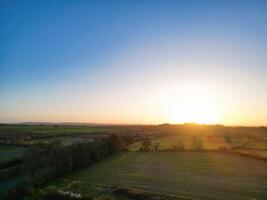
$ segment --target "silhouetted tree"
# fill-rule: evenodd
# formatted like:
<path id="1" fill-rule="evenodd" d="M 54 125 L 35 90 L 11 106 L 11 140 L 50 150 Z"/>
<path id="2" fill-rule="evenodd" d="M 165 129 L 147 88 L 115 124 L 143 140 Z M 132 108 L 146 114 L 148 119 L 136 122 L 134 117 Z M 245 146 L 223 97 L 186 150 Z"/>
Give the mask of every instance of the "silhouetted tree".
<path id="1" fill-rule="evenodd" d="M 54 150 L 52 158 L 52 163 L 50 164 L 54 164 L 56 167 L 57 172 L 61 174 L 68 172 L 70 172 L 72 169 L 72 153 L 70 148 L 64 147 L 63 148 L 59 148 L 55 150 Z"/>
<path id="2" fill-rule="evenodd" d="M 160 146 L 160 143 L 157 141 L 155 141 L 152 145 L 155 151 L 159 151 L 158 150 Z"/>
<path id="3" fill-rule="evenodd" d="M 147 138 L 143 140 L 142 143 L 143 148 L 145 151 L 149 151 L 149 149 L 151 145 L 152 142 L 151 141 L 149 138 Z"/>
<path id="4" fill-rule="evenodd" d="M 195 136 L 192 138 L 192 145 L 193 149 L 198 151 L 202 150 L 202 141 L 199 137 Z"/>
<path id="5" fill-rule="evenodd" d="M 118 135 L 117 134 L 113 134 L 109 136 L 109 138 L 111 142 L 111 150 L 114 152 L 118 152 L 124 150 L 125 146 L 123 139 Z"/>
<path id="6" fill-rule="evenodd" d="M 177 140 L 177 150 L 179 151 L 183 151 L 185 149 L 185 145 L 183 141 L 179 140 L 178 142 Z"/>

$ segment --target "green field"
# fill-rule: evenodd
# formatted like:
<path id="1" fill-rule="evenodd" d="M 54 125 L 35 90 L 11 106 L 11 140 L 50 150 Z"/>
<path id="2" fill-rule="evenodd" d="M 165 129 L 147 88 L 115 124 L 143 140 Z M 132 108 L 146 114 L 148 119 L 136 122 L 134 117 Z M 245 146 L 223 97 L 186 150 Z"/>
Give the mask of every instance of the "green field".
<path id="1" fill-rule="evenodd" d="M 249 141 L 248 139 L 242 139 L 236 138 L 238 139 L 233 140 L 231 144 L 227 143 L 222 137 L 211 137 L 203 136 L 203 135 L 200 137 L 202 142 L 203 147 L 203 150 L 218 150 L 222 148 L 226 148 L 234 152 L 250 155 L 261 158 L 266 159 L 267 157 L 267 142 L 265 141 L 258 141 L 254 142 L 253 140 Z M 173 136 L 157 137 L 151 138 L 152 144 L 157 141 L 160 145 L 159 149 L 162 150 L 169 150 L 173 148 L 173 144 L 177 144 L 179 141 L 183 143 L 185 148 L 185 150 L 191 150 L 193 149 L 192 142 L 192 136 L 186 135 L 188 136 L 184 135 L 181 136 L 177 135 L 178 136 Z M 132 144 L 129 149 L 132 151 L 138 151 L 142 146 L 142 141 L 140 141 Z M 234 148 L 237 147 L 239 148 Z"/>
<path id="2" fill-rule="evenodd" d="M 178 198 L 185 197 L 191 199 L 239 199 L 250 200 L 267 199 L 267 143 L 265 129 L 255 128 L 255 133 L 250 132 L 250 128 L 242 129 L 231 128 L 229 132 L 223 127 L 213 127 L 191 126 L 192 130 L 187 126 L 132 126 L 127 127 L 105 126 L 100 127 L 80 125 L 0 125 L 0 141 L 4 144 L 0 145 L 0 162 L 4 162 L 14 158 L 21 157 L 27 147 L 19 147 L 18 145 L 25 145 L 29 147 L 35 144 L 60 141 L 66 150 L 69 145 L 84 142 L 92 142 L 97 138 L 107 137 L 110 133 L 116 133 L 129 144 L 128 148 L 129 152 L 118 153 L 108 158 L 79 171 L 71 174 L 66 173 L 55 182 L 46 182 L 47 186 L 56 186 L 55 190 L 72 191 L 94 199 L 101 198 L 106 195 L 113 199 L 133 199 L 127 195 L 121 198 L 120 194 L 114 192 L 113 185 L 132 192 L 138 191 L 142 194 L 149 194 L 152 199 L 168 199 L 172 196 Z M 4 177 L 0 185 L 3 192 L 19 183 L 23 183 L 23 174 L 11 176 L 9 180 Z M 147 152 L 139 151 L 143 146 L 143 141 L 152 140 Z M 195 150 L 194 142 L 196 138 L 202 143 L 199 153 Z M 180 144 L 185 147 L 178 152 L 173 152 L 174 147 Z M 157 141 L 161 145 L 156 152 L 153 146 Z M 35 195 L 42 195 L 42 191 L 48 193 L 44 188 L 34 188 L 41 191 Z M 79 151 L 70 151 L 78 156 L 85 155 Z M 3 174 L 16 166 L 2 169 Z M 134 198 L 139 200 L 140 195 Z M 131 136 L 130 140 L 125 136 Z M 33 159 L 38 160 L 39 156 Z"/>
<path id="3" fill-rule="evenodd" d="M 260 150 L 266 150 L 267 152 L 267 141 L 266 140 L 263 142 L 252 142 L 245 146 L 247 147 L 244 148 L 248 148 Z"/>
<path id="4" fill-rule="evenodd" d="M 267 151 L 265 150 L 259 150 L 243 149 L 238 149 L 233 151 L 236 152 L 249 155 L 255 156 L 260 158 L 264 158 L 267 159 Z"/>
<path id="5" fill-rule="evenodd" d="M 26 135 L 47 136 L 68 135 L 75 134 L 96 133 L 103 133 L 110 132 L 115 131 L 113 132 L 117 132 L 121 129 L 110 127 L 95 127 L 85 126 L 59 125 L 3 125 L 5 126 L 0 126 L 0 134 L 5 135 L 18 135 L 18 136 L 22 135 Z"/>
<path id="6" fill-rule="evenodd" d="M 63 146 L 67 146 L 75 143 L 86 142 L 94 141 L 93 140 L 93 138 L 87 137 L 83 137 L 65 136 L 61 136 L 57 137 L 50 137 L 46 138 L 34 139 L 26 141 L 21 142 L 21 144 L 28 145 L 38 144 L 41 143 L 45 143 L 60 142 Z"/>
<path id="7" fill-rule="evenodd" d="M 21 157 L 23 155 L 26 148 L 22 147 L 11 146 L 7 145 L 0 145 L 0 162 L 4 162 L 9 160 L 15 158 Z"/>
<path id="8" fill-rule="evenodd" d="M 182 196 L 198 199 L 267 199 L 267 163 L 262 161 L 252 159 L 235 155 L 229 155 L 218 153 L 180 152 L 182 153 L 166 152 L 128 152 L 115 155 L 108 159 L 78 172 L 61 179 L 53 184 L 64 190 L 71 190 L 83 194 L 88 194 L 92 185 L 113 185 L 134 188 L 138 188 L 146 191 L 171 195 Z"/>
<path id="9" fill-rule="evenodd" d="M 160 145 L 159 149 L 161 150 L 172 149 L 173 144 L 177 144 L 179 141 L 184 143 L 185 147 L 185 149 L 190 150 L 193 148 L 192 145 L 192 136 L 188 136 L 182 135 L 184 136 L 170 136 L 160 137 L 156 137 L 152 139 L 152 143 L 157 141 L 161 144 Z M 225 139 L 217 137 L 210 139 L 207 137 L 202 136 L 201 138 L 203 145 L 203 149 L 210 150 L 215 150 L 220 148 L 221 147 L 229 147 L 230 145 L 223 140 Z M 130 149 L 134 151 L 139 150 L 140 147 L 142 147 L 142 141 L 138 142 L 137 142 L 131 145 Z"/>

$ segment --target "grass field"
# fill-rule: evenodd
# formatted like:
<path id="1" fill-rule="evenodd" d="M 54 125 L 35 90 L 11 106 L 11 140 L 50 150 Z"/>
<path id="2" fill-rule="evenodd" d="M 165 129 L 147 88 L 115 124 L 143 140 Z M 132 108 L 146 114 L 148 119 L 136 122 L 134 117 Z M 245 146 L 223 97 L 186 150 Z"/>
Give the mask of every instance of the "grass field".
<path id="1" fill-rule="evenodd" d="M 243 149 L 237 149 L 233 151 L 236 152 L 244 154 L 256 156 L 258 157 L 267 159 L 267 151 L 265 150 L 259 150 Z"/>
<path id="2" fill-rule="evenodd" d="M 209 132 L 172 132 L 171 127 L 165 130 L 159 130 L 163 127 L 100 127 L 77 125 L 2 125 L 0 128 L 0 139 L 4 143 L 9 145 L 0 145 L 0 163 L 10 159 L 22 156 L 27 147 L 10 146 L 12 145 L 25 145 L 30 146 L 41 142 L 48 143 L 56 141 L 60 141 L 65 146 L 75 143 L 87 141 L 93 142 L 95 138 L 101 137 L 105 137 L 110 133 L 118 133 L 133 134 L 135 141 L 129 148 L 130 152 L 121 153 L 114 155 L 107 159 L 78 172 L 65 176 L 57 181 L 48 185 L 53 185 L 62 190 L 70 190 L 77 193 L 91 197 L 102 198 L 102 194 L 113 198 L 123 200 L 112 191 L 112 186 L 121 186 L 127 190 L 134 191 L 134 189 L 141 190 L 141 193 L 153 193 L 158 198 L 162 194 L 164 199 L 169 198 L 168 195 L 193 199 L 239 199 L 250 200 L 267 199 L 267 162 L 262 161 L 267 158 L 267 142 L 264 135 L 257 136 L 242 133 L 236 134 L 234 131 L 231 137 L 225 137 L 225 134 Z M 138 151 L 142 145 L 142 141 L 146 138 L 150 138 L 153 144 L 156 141 L 160 143 L 159 152 L 142 152 Z M 13 187 L 21 181 L 21 175 L 1 182 L 0 187 L 0 192 Z M 195 136 L 202 142 L 202 152 L 197 152 L 191 151 L 194 147 L 193 142 Z M 185 151 L 181 152 L 170 152 L 174 145 L 181 144 L 183 143 L 185 147 Z M 233 154 L 233 152 L 241 153 L 242 155 Z M 223 153 L 225 149 L 229 154 Z M 248 154 L 249 156 L 245 156 L 242 154 Z M 149 148 L 152 150 L 153 145 Z"/>
<path id="3" fill-rule="evenodd" d="M 67 146 L 76 143 L 84 142 L 88 142 L 93 141 L 93 139 L 88 137 L 89 138 L 83 137 L 75 137 L 67 136 L 63 137 L 63 136 L 61 137 L 52 137 L 36 139 L 28 140 L 30 141 L 25 141 L 21 142 L 21 144 L 30 145 L 41 143 L 50 143 L 58 141 L 64 146 Z"/>
<path id="4" fill-rule="evenodd" d="M 15 158 L 21 157 L 23 154 L 26 148 L 22 147 L 11 146 L 5 145 L 0 145 L 0 162 L 8 161 L 9 160 Z"/>
<path id="5" fill-rule="evenodd" d="M 267 150 L 267 141 L 263 141 L 265 142 L 252 142 L 245 146 L 245 148 L 250 148 L 260 150 Z"/>
<path id="6" fill-rule="evenodd" d="M 112 131 L 116 132 L 120 131 L 120 129 L 111 127 L 97 127 L 81 126 L 61 125 L 54 125 L 56 126 L 48 125 L 15 125 L 17 126 L 11 125 L 6 125 L 4 126 L 0 126 L 0 134 L 5 135 L 3 134 L 12 135 L 30 135 L 49 136 L 66 135 L 73 134 L 94 133 L 99 133 L 112 132 Z"/>
<path id="7" fill-rule="evenodd" d="M 156 141 L 158 141 L 160 144 L 160 148 L 158 149 L 164 150 L 168 149 L 172 149 L 173 144 L 177 144 L 178 142 L 179 141 L 184 143 L 185 147 L 185 149 L 189 150 L 193 148 L 192 145 L 192 136 L 167 136 L 165 137 L 159 137 L 152 139 L 152 143 Z M 223 138 L 218 138 L 220 137 L 210 139 L 206 137 L 202 137 L 201 139 L 203 144 L 203 149 L 211 150 L 211 149 L 215 150 L 221 147 L 229 147 L 230 145 L 226 142 L 225 142 Z M 131 150 L 135 151 L 142 147 L 142 142 L 137 142 L 133 144 L 132 144 L 130 148 Z"/>
<path id="8" fill-rule="evenodd" d="M 181 152 L 182 153 L 164 152 L 128 152 L 115 155 L 108 159 L 81 171 L 61 179 L 53 184 L 60 188 L 70 190 L 83 194 L 87 194 L 90 190 L 91 186 L 97 184 L 122 186 L 142 189 L 146 191 L 182 196 L 199 199 L 267 199 L 267 163 L 265 162 L 235 155 L 229 155 L 217 153 Z"/>

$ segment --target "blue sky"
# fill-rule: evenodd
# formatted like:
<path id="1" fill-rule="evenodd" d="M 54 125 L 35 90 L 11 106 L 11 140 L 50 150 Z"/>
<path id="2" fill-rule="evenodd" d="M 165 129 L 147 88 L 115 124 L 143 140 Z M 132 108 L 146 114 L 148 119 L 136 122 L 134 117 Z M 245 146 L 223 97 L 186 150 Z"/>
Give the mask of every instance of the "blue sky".
<path id="1" fill-rule="evenodd" d="M 264 90 L 267 85 L 267 67 L 266 63 L 267 43 L 267 1 L 195 1 L 148 1 L 44 1 L 14 1 L 2 0 L 0 8 L 1 27 L 0 32 L 0 110 L 1 108 L 0 120 L 4 122 L 27 121 L 80 121 L 126 123 L 162 123 L 169 120 L 161 104 L 167 104 L 169 98 L 175 98 L 167 94 L 161 103 L 157 102 L 157 97 L 163 94 L 166 88 L 173 87 L 174 93 L 180 93 L 180 85 L 211 85 L 215 86 L 213 94 L 218 92 L 221 99 L 234 99 L 227 103 L 219 102 L 223 110 L 228 109 L 218 121 L 219 123 L 234 124 L 267 124 L 267 98 Z"/>

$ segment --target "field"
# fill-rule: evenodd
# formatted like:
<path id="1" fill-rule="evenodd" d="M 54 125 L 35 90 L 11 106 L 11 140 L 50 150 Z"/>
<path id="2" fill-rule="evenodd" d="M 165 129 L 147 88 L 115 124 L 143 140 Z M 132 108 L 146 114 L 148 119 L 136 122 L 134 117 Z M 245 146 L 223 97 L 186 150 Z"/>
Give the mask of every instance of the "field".
<path id="1" fill-rule="evenodd" d="M 82 126 L 60 125 L 0 125 L 0 162 L 4 162 L 16 158 L 21 157 L 25 151 L 26 148 L 22 146 L 28 146 L 42 142 L 43 143 L 49 143 L 59 141 L 64 145 L 69 145 L 75 143 L 88 141 L 92 141 L 93 135 L 97 135 L 106 134 L 113 132 L 119 132 L 123 130 L 121 129 L 110 127 L 96 127 Z"/>
<path id="2" fill-rule="evenodd" d="M 0 125 L 0 144 L 4 144 L 20 146 L 29 146 L 34 144 L 43 143 L 49 143 L 59 141 L 65 146 L 74 143 L 86 141 L 92 141 L 96 137 L 103 136 L 112 133 L 121 133 L 125 132 L 125 129 L 121 127 L 104 127 L 106 126 L 99 127 L 95 126 L 75 125 Z"/>
<path id="3" fill-rule="evenodd" d="M 237 149 L 232 152 L 235 152 L 241 153 L 245 155 L 250 155 L 255 156 L 260 158 L 264 158 L 267 159 L 267 151 L 265 150 L 259 150 L 243 149 Z"/>
<path id="4" fill-rule="evenodd" d="M 48 189 L 52 186 L 54 191 L 71 191 L 92 199 L 135 200 L 143 199 L 156 200 L 170 199 L 174 200 L 181 199 L 238 199 L 258 200 L 267 198 L 267 127 L 233 127 L 189 124 L 183 125 L 135 126 L 102 126 L 70 125 L 0 125 L 0 162 L 2 166 L 0 173 L 0 192 L 6 193 L 10 190 L 22 185 L 27 185 L 28 178 L 36 184 L 45 179 L 42 173 L 50 173 L 52 179 L 45 183 L 46 187 L 34 185 L 34 197 L 45 194 L 52 194 Z M 103 141 L 112 141 L 109 136 L 113 133 L 120 139 L 111 144 L 120 145 L 121 150 L 116 150 L 117 154 L 109 153 L 109 157 L 103 156 L 103 152 L 111 152 L 109 144 L 104 142 L 107 146 L 91 146 L 105 138 Z M 61 166 L 57 170 L 63 169 L 60 178 L 49 172 L 51 166 Z M 33 154 L 26 153 L 25 157 L 30 159 L 16 160 L 11 159 L 21 157 L 31 147 L 35 149 Z M 34 167 L 36 176 L 29 177 L 30 171 L 25 175 L 28 166 Z M 70 171 L 63 171 L 65 166 L 71 167 L 74 163 L 77 168 L 73 167 Z M 195 141 L 201 142 L 201 148 L 196 149 Z M 114 187 L 120 190 L 119 194 L 114 191 Z M 146 149 L 145 142 L 149 141 L 149 145 Z M 85 159 L 89 164 L 81 164 Z M 51 144 L 56 141 L 60 141 L 62 145 L 57 143 Z M 26 188 L 26 191 L 32 191 L 32 188 Z M 154 144 L 159 144 L 157 150 Z M 183 148 L 177 148 L 181 143 Z M 121 196 L 120 192 L 128 194 Z M 41 152 L 53 152 L 43 154 Z"/>
<path id="5" fill-rule="evenodd" d="M 32 135 L 37 136 L 52 136 L 52 137 L 60 135 L 84 134 L 89 133 L 102 133 L 114 131 L 118 131 L 117 130 L 116 128 L 108 127 L 81 126 L 69 125 L 3 125 L 1 126 L 0 127 L 0 136 L 5 135 L 17 135 L 21 136 L 25 135 L 32 136 Z"/>
<path id="6" fill-rule="evenodd" d="M 214 137 L 211 137 L 203 135 L 199 137 L 201 138 L 202 146 L 203 150 L 219 150 L 224 148 L 229 150 L 232 152 L 243 153 L 241 154 L 251 155 L 260 158 L 267 159 L 267 141 L 255 141 L 252 139 L 237 138 L 230 143 L 228 142 L 223 138 L 218 136 Z M 184 145 L 185 150 L 193 150 L 192 140 L 192 136 L 188 135 L 183 135 L 181 136 L 178 135 L 174 136 L 152 137 L 151 140 L 152 144 L 155 142 L 159 142 L 159 150 L 164 151 L 173 149 L 173 145 L 177 144 L 178 142 L 182 142 Z M 142 141 L 139 141 L 134 143 L 130 146 L 130 150 L 133 151 L 138 151 L 141 147 L 142 149 Z"/>
<path id="7" fill-rule="evenodd" d="M 161 150 L 172 149 L 172 147 L 173 145 L 178 143 L 179 141 L 184 143 L 185 147 L 185 149 L 189 150 L 192 149 L 192 136 L 167 136 L 165 137 L 156 137 L 152 139 L 152 143 L 157 141 L 158 143 L 159 141 L 160 145 L 159 149 Z M 203 148 L 206 149 L 210 150 L 214 150 L 218 149 L 222 147 L 230 147 L 230 146 L 224 139 L 219 137 L 210 139 L 208 137 L 204 136 L 200 138 L 202 138 Z M 140 147 L 142 147 L 142 141 L 138 142 L 137 142 L 132 145 L 131 145 L 130 149 L 134 151 L 139 150 Z"/>
<path id="8" fill-rule="evenodd" d="M 23 147 L 10 146 L 4 145 L 0 145 L 0 163 L 3 162 L 7 161 L 11 159 L 21 157 L 23 154 L 25 150 L 25 148 Z"/>
<path id="9" fill-rule="evenodd" d="M 60 142 L 63 146 L 67 146 L 72 144 L 82 142 L 86 142 L 93 141 L 93 137 L 87 136 L 89 137 L 82 137 L 78 135 L 74 135 L 76 136 L 64 136 L 50 137 L 46 138 L 34 139 L 26 141 L 21 142 L 19 143 L 25 145 L 29 146 L 34 144 L 43 143 L 47 143 Z"/>
<path id="10" fill-rule="evenodd" d="M 80 171 L 74 174 L 61 179 L 54 184 L 59 188 L 72 191 L 83 194 L 88 194 L 92 185 L 114 185 L 141 189 L 146 191 L 171 195 L 200 199 L 267 199 L 267 163 L 265 162 L 239 156 L 216 153 L 182 152 L 183 153 L 163 152 L 128 152 L 116 155 L 89 168 Z"/>

